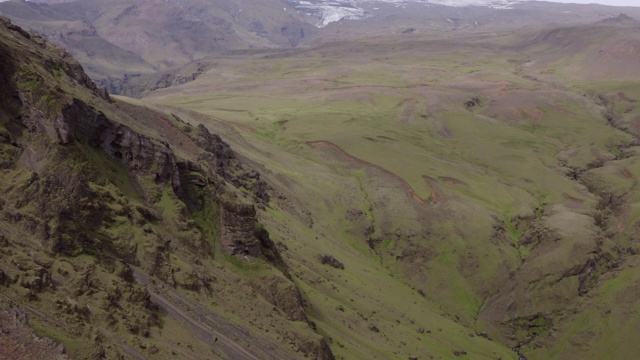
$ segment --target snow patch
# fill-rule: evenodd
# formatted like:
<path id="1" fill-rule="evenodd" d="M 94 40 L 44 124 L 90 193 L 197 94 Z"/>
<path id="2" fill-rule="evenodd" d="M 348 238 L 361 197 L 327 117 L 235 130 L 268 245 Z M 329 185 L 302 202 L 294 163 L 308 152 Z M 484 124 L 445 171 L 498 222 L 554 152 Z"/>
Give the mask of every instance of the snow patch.
<path id="1" fill-rule="evenodd" d="M 398 7 L 403 7 L 411 3 L 415 3 L 422 4 L 426 6 L 433 5 L 441 5 L 454 7 L 477 6 L 484 6 L 499 9 L 508 9 L 520 2 L 529 1 L 531 0 L 289 0 L 288 2 L 297 10 L 308 15 L 313 16 L 319 19 L 317 27 L 322 28 L 333 22 L 337 22 L 343 20 L 358 20 L 371 16 L 361 6 L 366 3 L 369 4 L 393 4 Z M 380 8 L 375 7 L 376 10 Z"/>
<path id="2" fill-rule="evenodd" d="M 368 16 L 367 12 L 362 8 L 355 6 L 354 1 L 338 1 L 317 0 L 313 1 L 300 1 L 294 2 L 294 8 L 306 14 L 319 18 L 319 22 L 316 26 L 320 28 L 324 27 L 333 22 L 344 20 L 356 20 L 364 18 Z"/>

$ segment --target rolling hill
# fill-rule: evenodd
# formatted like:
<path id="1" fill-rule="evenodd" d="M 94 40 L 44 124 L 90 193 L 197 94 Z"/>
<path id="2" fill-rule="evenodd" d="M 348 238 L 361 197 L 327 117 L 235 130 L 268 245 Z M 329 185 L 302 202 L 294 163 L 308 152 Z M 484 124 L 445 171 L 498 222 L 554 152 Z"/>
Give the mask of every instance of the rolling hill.
<path id="1" fill-rule="evenodd" d="M 632 359 L 633 340 L 618 333 L 615 312 L 630 312 L 636 302 L 620 303 L 616 298 L 631 289 L 623 285 L 618 296 L 607 290 L 634 272 L 634 251 L 633 169 L 637 132 L 633 127 L 637 63 L 615 54 L 613 62 L 591 60 L 632 40 L 638 23 L 623 16 L 595 24 L 539 30 L 524 30 L 505 36 L 476 35 L 463 37 L 411 34 L 363 37 L 300 50 L 244 58 L 216 57 L 216 66 L 190 83 L 151 92 L 142 101 L 169 111 L 194 111 L 236 126 L 242 134 L 241 154 L 269 169 L 267 180 L 296 202 L 280 205 L 289 216 L 271 214 L 275 233 L 292 231 L 281 218 L 309 218 L 317 237 L 348 244 L 376 257 L 391 274 L 403 279 L 429 303 L 437 304 L 447 316 L 470 329 L 470 334 L 496 340 L 533 359 L 601 357 Z M 394 297 L 383 296 L 360 301 L 393 301 Z M 626 333 L 639 325 L 628 318 Z M 583 322 L 598 323 L 597 329 L 582 327 Z M 291 258 L 305 257 L 305 247 Z M 614 71 L 627 79 L 610 78 Z M 616 343 L 615 351 L 607 344 Z"/>

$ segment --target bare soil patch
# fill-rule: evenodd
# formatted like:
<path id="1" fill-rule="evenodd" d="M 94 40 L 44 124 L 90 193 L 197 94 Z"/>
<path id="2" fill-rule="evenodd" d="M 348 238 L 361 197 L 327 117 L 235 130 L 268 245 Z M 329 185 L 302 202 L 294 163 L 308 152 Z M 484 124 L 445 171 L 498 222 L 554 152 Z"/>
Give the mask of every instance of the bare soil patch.
<path id="1" fill-rule="evenodd" d="M 350 168 L 362 168 L 364 167 L 373 168 L 389 176 L 389 178 L 401 184 L 410 198 L 417 204 L 422 205 L 429 201 L 419 197 L 407 182 L 397 175 L 379 166 L 360 159 L 349 154 L 337 145 L 327 141 L 313 141 L 306 144 L 317 150 L 321 151 L 330 156 L 337 159 L 342 162 L 347 163 Z"/>

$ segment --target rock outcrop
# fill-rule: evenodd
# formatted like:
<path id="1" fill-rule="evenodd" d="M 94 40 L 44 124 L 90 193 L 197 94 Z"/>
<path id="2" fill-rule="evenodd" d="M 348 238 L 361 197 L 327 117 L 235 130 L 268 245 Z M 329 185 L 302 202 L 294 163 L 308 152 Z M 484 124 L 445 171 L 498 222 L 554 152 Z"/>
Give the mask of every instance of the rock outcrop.
<path id="1" fill-rule="evenodd" d="M 234 203 L 221 200 L 220 207 L 221 242 L 224 247 L 226 252 L 232 255 L 245 255 L 257 257 L 261 254 L 260 243 L 253 233 L 257 225 L 255 218 L 256 214 L 255 207 L 251 204 Z"/>
<path id="2" fill-rule="evenodd" d="M 4 359 L 21 360 L 42 359 L 59 360 L 68 359 L 65 347 L 51 339 L 37 337 L 34 332 L 29 323 L 29 315 L 16 307 L 10 310 L 6 310 L 0 311 L 0 356 Z"/>

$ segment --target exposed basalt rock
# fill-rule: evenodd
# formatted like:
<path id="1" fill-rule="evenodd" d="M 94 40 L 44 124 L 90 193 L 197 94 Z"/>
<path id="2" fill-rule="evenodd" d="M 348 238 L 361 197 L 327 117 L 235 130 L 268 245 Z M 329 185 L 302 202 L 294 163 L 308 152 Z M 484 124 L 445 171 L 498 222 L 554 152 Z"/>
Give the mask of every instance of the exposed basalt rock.
<path id="1" fill-rule="evenodd" d="M 0 25 L 11 31 L 15 32 L 29 41 L 35 47 L 47 50 L 56 53 L 58 57 L 48 57 L 42 60 L 45 68 L 52 72 L 58 72 L 75 81 L 95 94 L 101 96 L 96 85 L 84 71 L 81 65 L 70 56 L 62 47 L 46 42 L 44 38 L 37 34 L 28 32 L 13 24 L 6 18 L 0 18 Z"/>
<path id="2" fill-rule="evenodd" d="M 9 242 L 7 238 L 4 234 L 0 233 L 0 249 L 4 248 L 9 246 Z"/>
<path id="3" fill-rule="evenodd" d="M 331 255 L 327 254 L 325 254 L 319 256 L 320 261 L 322 264 L 326 264 L 333 267 L 337 269 L 343 269 L 345 268 L 344 264 Z"/>
<path id="4" fill-rule="evenodd" d="M 551 328 L 552 324 L 550 319 L 540 314 L 536 314 L 525 317 L 521 317 L 513 320 L 508 324 L 512 329 L 514 333 L 519 333 L 524 339 L 523 341 L 519 341 L 512 349 L 519 357 L 519 359 L 527 359 L 520 353 L 523 346 L 528 344 L 550 328 Z"/>
<path id="5" fill-rule="evenodd" d="M 534 221 L 523 235 L 520 240 L 520 244 L 524 246 L 534 245 L 534 246 L 544 241 L 554 241 L 559 237 L 553 231 L 547 227 L 540 221 Z"/>
<path id="6" fill-rule="evenodd" d="M 320 342 L 320 347 L 316 353 L 316 359 L 321 360 L 335 360 L 335 357 L 332 352 L 328 344 L 325 340 L 326 339 L 321 339 Z"/>
<path id="7" fill-rule="evenodd" d="M 223 193 L 222 183 L 213 182 L 206 174 L 206 170 L 196 163 L 189 161 L 179 161 L 177 164 L 179 175 L 179 181 L 182 186 L 178 188 L 174 188 L 174 191 L 191 212 L 203 210 L 206 206 L 208 201 L 215 202 L 217 198 L 216 193 Z M 207 192 L 207 185 L 211 185 L 212 189 Z"/>
<path id="8" fill-rule="evenodd" d="M 287 269 L 277 248 L 271 239 L 266 229 L 257 221 L 256 214 L 256 209 L 254 205 L 221 199 L 219 203 L 219 207 L 220 241 L 223 247 L 223 251 L 230 255 L 240 255 L 264 258 L 281 269 L 286 276 L 289 277 Z"/>
<path id="9" fill-rule="evenodd" d="M 160 215 L 149 209 L 141 206 L 136 206 L 136 211 L 138 211 L 145 220 L 151 222 L 157 222 L 161 220 L 162 219 Z"/>
<path id="10" fill-rule="evenodd" d="M 270 238 L 268 231 L 260 224 L 256 222 L 256 225 L 254 229 L 254 236 L 259 240 L 261 247 L 262 254 L 268 261 L 280 267 L 288 278 L 289 276 L 286 266 L 274 242 Z"/>
<path id="11" fill-rule="evenodd" d="M 106 289 L 106 294 L 101 305 L 102 309 L 108 312 L 111 318 L 109 326 L 114 327 L 118 324 L 132 334 L 148 334 L 149 328 L 158 325 L 157 307 L 151 300 L 151 296 L 147 289 L 127 283 L 125 284 L 115 284 L 110 288 Z M 88 308 L 85 310 L 81 308 L 79 315 L 89 317 L 91 313 Z M 143 313 L 127 313 L 127 310 L 132 308 L 143 309 Z M 62 307 L 66 306 L 63 302 Z"/>
<path id="12" fill-rule="evenodd" d="M 22 277 L 21 286 L 25 288 L 29 289 L 35 293 L 39 293 L 44 289 L 48 287 L 53 287 L 51 275 L 47 269 L 41 268 L 26 274 Z"/>
<path id="13" fill-rule="evenodd" d="M 259 293 L 270 303 L 288 316 L 289 320 L 309 322 L 304 310 L 302 297 L 298 289 L 293 282 L 288 279 L 278 276 L 271 277 L 262 277 L 258 283 L 254 284 L 254 289 Z"/>
<path id="14" fill-rule="evenodd" d="M 98 90 L 104 93 L 108 96 L 108 90 L 115 94 L 121 94 L 129 97 L 140 98 L 155 90 L 166 88 L 183 84 L 195 80 L 205 72 L 213 67 L 213 64 L 206 62 L 197 62 L 191 66 L 181 69 L 179 73 L 173 72 L 166 72 L 158 74 L 142 75 L 137 74 L 133 75 L 126 74 L 121 78 L 116 78 L 108 77 L 97 81 L 97 84 L 103 87 Z"/>
<path id="15" fill-rule="evenodd" d="M 157 184 L 170 184 L 178 194 L 181 189 L 181 176 L 178 166 L 178 161 L 172 150 L 165 144 L 158 143 L 126 126 L 113 122 L 102 113 L 79 99 L 74 99 L 62 109 L 62 116 L 57 117 L 52 120 L 36 107 L 31 106 L 32 100 L 28 98 L 28 94 L 21 94 L 25 115 L 23 121 L 24 125 L 30 132 L 45 135 L 60 144 L 69 144 L 75 140 L 86 141 L 91 145 L 99 148 L 107 154 L 122 163 L 133 175 L 152 176 Z"/>
<path id="16" fill-rule="evenodd" d="M 62 53 L 62 61 L 49 62 L 47 65 L 49 65 L 48 69 L 62 69 L 66 75 L 75 80 L 81 85 L 100 97 L 109 100 L 108 95 L 104 91 L 100 91 L 96 85 L 86 73 L 80 63 L 76 61 L 60 46 L 58 51 Z"/>
<path id="17" fill-rule="evenodd" d="M 227 170 L 227 168 L 231 167 L 231 162 L 235 157 L 235 156 L 229 145 L 222 140 L 217 134 L 211 134 L 203 124 L 198 124 L 196 131 L 196 143 L 212 156 L 206 157 L 213 173 L 218 175 L 225 179 L 230 178 L 231 174 Z"/>
<path id="18" fill-rule="evenodd" d="M 210 176 L 214 178 L 217 176 L 225 180 L 237 188 L 243 187 L 250 190 L 255 200 L 265 203 L 269 202 L 268 186 L 264 181 L 260 179 L 260 174 L 256 171 L 239 162 L 235 154 L 228 144 L 223 141 L 217 134 L 211 134 L 204 125 L 199 124 L 194 135 L 194 139 L 198 145 L 204 149 L 206 153 L 201 155 L 201 160 L 207 163 L 210 172 Z"/>
<path id="19" fill-rule="evenodd" d="M 48 338 L 38 338 L 35 334 L 29 323 L 29 316 L 18 308 L 9 310 L 0 311 L 0 356 L 7 359 L 18 360 L 43 359 L 60 360 L 67 358 L 65 347 Z"/>
<path id="20" fill-rule="evenodd" d="M 298 346 L 300 351 L 305 354 L 305 357 L 310 357 L 317 360 L 335 360 L 335 357 L 331 351 L 327 343 L 323 338 L 318 341 L 311 340 L 304 342 Z"/>
<path id="21" fill-rule="evenodd" d="M 149 138 L 123 125 L 117 124 L 110 120 L 102 113 L 78 99 L 73 99 L 71 103 L 62 110 L 64 116 L 63 121 L 57 128 L 57 133 L 65 135 L 57 137 L 63 145 L 75 139 L 84 139 L 94 146 L 100 147 L 105 153 L 118 160 L 124 165 L 135 175 L 151 175 L 155 177 L 156 183 L 171 183 L 175 189 L 180 187 L 180 178 L 177 165 L 177 159 L 168 145 L 156 143 Z"/>
<path id="22" fill-rule="evenodd" d="M 561 278 L 568 278 L 574 276 L 578 276 L 578 296 L 586 296 L 590 290 L 595 286 L 599 278 L 603 273 L 619 266 L 621 259 L 619 254 L 613 255 L 612 253 L 601 251 L 596 251 L 592 254 L 592 258 L 587 259 L 585 263 L 577 265 L 565 271 L 561 276 Z"/>
<path id="23" fill-rule="evenodd" d="M 594 277 L 597 271 L 598 263 L 594 260 L 589 260 L 585 266 L 581 270 L 579 274 L 579 287 L 578 291 L 580 296 L 584 296 L 588 291 L 590 289 L 591 285 L 589 280 Z"/>
<path id="24" fill-rule="evenodd" d="M 27 184 L 23 189 L 22 197 L 18 199 L 15 205 L 18 209 L 34 204 L 37 208 L 41 219 L 47 221 L 41 222 L 36 219 L 33 220 L 35 228 L 39 230 L 40 237 L 46 247 L 53 252 L 74 255 L 77 248 L 84 246 L 93 241 L 86 238 L 83 233 L 77 233 L 72 236 L 74 226 L 81 226 L 86 230 L 93 229 L 106 218 L 108 213 L 102 204 L 96 201 L 100 196 L 90 189 L 85 178 L 77 172 L 73 171 L 67 164 L 62 162 L 56 166 L 46 169 L 44 173 L 33 181 Z M 28 225 L 29 220 L 22 216 L 14 220 Z"/>
<path id="25" fill-rule="evenodd" d="M 165 145 L 156 144 L 147 137 L 139 134 L 124 126 L 119 126 L 102 131 L 101 142 L 101 148 L 107 153 L 120 160 L 133 174 L 140 175 L 153 175 L 156 183 L 170 183 L 175 190 L 180 187 L 180 175 L 178 170 L 176 157 L 172 151 Z"/>
<path id="26" fill-rule="evenodd" d="M 79 100 L 75 99 L 64 111 L 69 130 L 74 137 L 87 138 L 105 152 L 122 163 L 133 175 L 153 176 L 156 184 L 164 183 L 171 184 L 172 188 L 191 210 L 201 210 L 205 205 L 200 195 L 190 192 L 188 186 L 206 187 L 211 181 L 204 175 L 205 171 L 200 165 L 187 161 L 178 161 L 174 154 L 168 146 L 156 143 L 125 126 L 112 123 L 105 116 Z M 255 170 L 247 169 L 237 161 L 232 150 L 218 135 L 212 134 L 202 126 L 198 126 L 197 143 L 206 151 L 204 158 L 208 166 L 209 174 L 215 179 L 219 179 L 216 186 L 220 188 L 220 181 L 227 181 L 234 185 L 255 189 L 254 196 L 267 201 L 266 184 L 259 179 L 260 175 Z M 254 233 L 256 212 L 254 206 L 222 201 L 220 215 L 222 234 L 221 239 L 229 255 L 241 254 L 253 256 L 263 256 L 262 249 L 275 249 L 268 241 L 268 234 L 259 237 Z M 278 254 L 271 250 L 265 257 L 271 260 L 282 262 Z M 214 202 L 213 194 L 209 194 L 210 202 Z"/>
<path id="27" fill-rule="evenodd" d="M 484 103 L 482 99 L 476 96 L 477 97 L 473 97 L 469 100 L 464 103 L 464 107 L 465 106 L 467 110 L 471 110 L 477 106 L 483 106 L 483 102 Z"/>
<path id="28" fill-rule="evenodd" d="M 176 285 L 175 279 L 173 276 L 173 272 L 171 268 L 170 261 L 170 241 L 165 241 L 164 243 L 158 244 L 153 252 L 149 254 L 150 258 L 148 262 L 150 265 L 149 274 L 150 274 L 159 278 L 174 286 Z"/>
<path id="29" fill-rule="evenodd" d="M 0 130 L 0 169 L 9 169 L 14 168 L 16 159 L 22 151 L 20 147 L 13 139 L 10 133 L 7 131 Z"/>
<path id="30" fill-rule="evenodd" d="M 190 271 L 182 271 L 175 276 L 177 285 L 187 290 L 195 292 L 199 292 L 203 291 L 207 294 L 212 294 L 212 286 L 216 279 L 208 275 L 199 273 L 194 270 Z"/>
<path id="31" fill-rule="evenodd" d="M 104 114 L 96 111 L 90 106 L 78 99 L 73 99 L 67 106 L 62 109 L 63 118 L 64 122 L 58 121 L 59 127 L 63 128 L 63 131 L 57 131 L 68 135 L 59 142 L 63 144 L 66 144 L 76 139 L 87 139 L 93 145 L 98 145 L 102 134 L 106 129 L 110 127 L 111 123 Z"/>
<path id="32" fill-rule="evenodd" d="M 256 224 L 256 210 L 254 204 L 246 204 L 233 202 L 222 200 L 220 203 L 220 222 L 221 232 L 220 240 L 226 252 L 231 255 L 247 255 L 257 257 L 261 255 L 260 241 L 255 237 L 254 232 Z"/>

